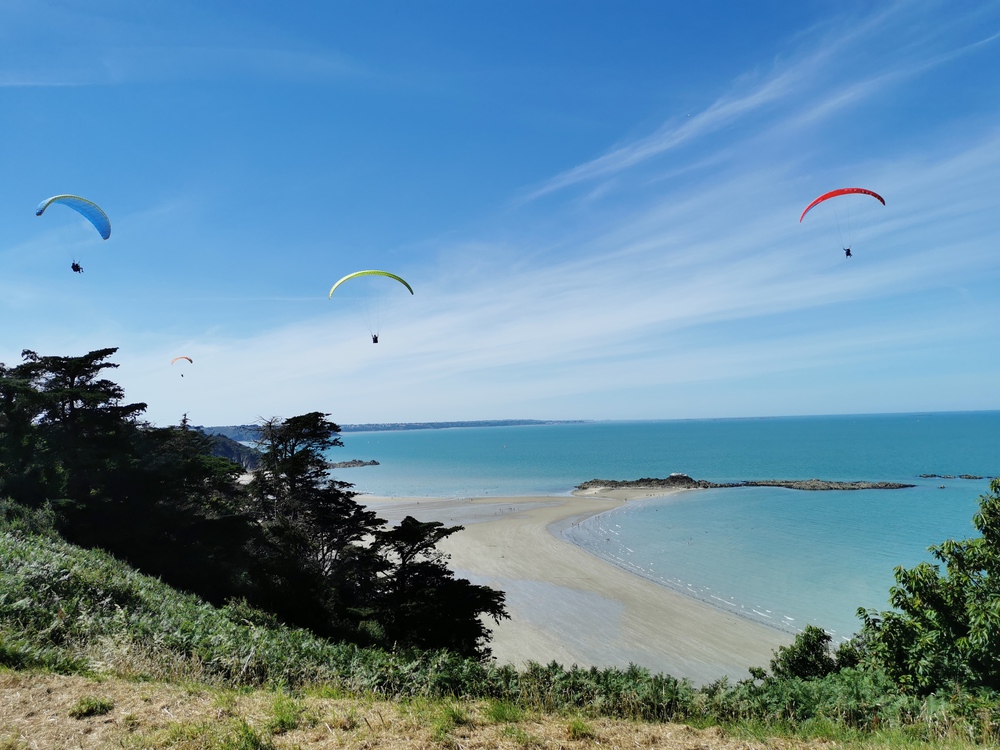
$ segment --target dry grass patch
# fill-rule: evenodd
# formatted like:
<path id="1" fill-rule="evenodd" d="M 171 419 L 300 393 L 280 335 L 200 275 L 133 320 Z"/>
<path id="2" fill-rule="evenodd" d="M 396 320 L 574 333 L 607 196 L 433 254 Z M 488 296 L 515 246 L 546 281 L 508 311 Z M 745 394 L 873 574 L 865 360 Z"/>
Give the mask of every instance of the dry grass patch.
<path id="1" fill-rule="evenodd" d="M 159 683 L 139 683 L 116 679 L 97 680 L 75 676 L 0 671 L 0 750 L 90 748 L 201 750 L 287 750 L 307 748 L 335 748 L 419 750 L 432 749 L 464 750 L 550 748 L 662 748 L 666 750 L 744 750 L 824 748 L 830 743 L 783 740 L 759 741 L 733 738 L 716 728 L 701 730 L 678 724 L 650 724 L 603 718 L 545 715 L 501 708 L 491 701 L 426 700 L 388 701 L 371 698 L 324 697 L 321 690 L 295 695 L 267 690 L 237 691 Z M 111 706 L 105 713 L 72 718 L 71 713 L 86 698 L 96 698 Z"/>

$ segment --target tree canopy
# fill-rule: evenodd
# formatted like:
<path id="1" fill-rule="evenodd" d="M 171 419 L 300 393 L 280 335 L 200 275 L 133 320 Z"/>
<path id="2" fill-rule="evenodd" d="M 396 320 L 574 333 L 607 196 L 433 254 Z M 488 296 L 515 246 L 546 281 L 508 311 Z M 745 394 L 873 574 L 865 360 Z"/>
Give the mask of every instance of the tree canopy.
<path id="1" fill-rule="evenodd" d="M 483 613 L 497 620 L 506 616 L 503 593 L 455 578 L 435 544 L 461 527 L 445 529 L 407 519 L 398 529 L 386 529 L 385 521 L 356 501 L 350 485 L 331 477 L 326 453 L 341 445 L 338 425 L 321 412 L 264 420 L 259 428 L 260 459 L 248 484 L 240 482 L 244 467 L 212 453 L 217 441 L 190 426 L 185 417 L 177 427 L 155 427 L 141 420 L 146 404 L 126 402 L 123 388 L 105 377 L 116 348 L 105 348 L 74 357 L 43 356 L 26 349 L 18 366 L 0 365 L 0 496 L 25 507 L 50 513 L 61 535 L 75 544 L 103 548 L 142 570 L 218 604 L 242 599 L 292 625 L 304 626 L 323 636 L 385 646 L 447 648 L 468 656 L 487 656 L 489 632 L 479 619 Z"/>
<path id="2" fill-rule="evenodd" d="M 930 692 L 954 684 L 969 688 L 1000 690 L 1000 479 L 993 479 L 988 493 L 981 496 L 979 509 L 972 522 L 982 536 L 961 540 L 948 540 L 929 548 L 937 563 L 923 562 L 912 568 L 897 567 L 894 572 L 896 584 L 890 590 L 890 603 L 895 609 L 882 612 L 859 610 L 859 616 L 863 621 L 861 640 L 870 660 L 878 664 L 902 684 L 921 692 Z"/>

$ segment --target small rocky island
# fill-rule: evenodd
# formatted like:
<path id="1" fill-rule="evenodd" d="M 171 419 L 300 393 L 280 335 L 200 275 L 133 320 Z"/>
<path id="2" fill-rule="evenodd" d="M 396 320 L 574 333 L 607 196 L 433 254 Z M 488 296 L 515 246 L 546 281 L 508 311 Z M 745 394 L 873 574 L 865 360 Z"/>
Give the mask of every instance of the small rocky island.
<path id="1" fill-rule="evenodd" d="M 716 483 L 703 480 L 696 480 L 685 474 L 675 473 L 666 478 L 643 478 L 635 480 L 613 480 L 595 479 L 584 482 L 577 486 L 577 490 L 583 490 L 599 488 L 606 489 L 697 489 L 766 486 L 811 491 L 882 489 L 900 489 L 913 487 L 916 485 L 890 482 L 880 482 L 860 481 L 844 482 L 815 479 L 801 480 L 751 480 L 727 483 Z"/>
<path id="2" fill-rule="evenodd" d="M 347 461 L 327 464 L 329 469 L 349 468 L 353 468 L 367 466 L 375 466 L 380 465 L 378 461 L 374 460 L 367 461 L 363 461 L 356 459 Z"/>
<path id="3" fill-rule="evenodd" d="M 931 478 L 952 479 L 956 478 L 955 475 L 949 474 L 942 474 L 930 473 L 928 474 L 920 474 L 919 478 Z M 983 476 L 968 474 L 962 474 L 957 476 L 959 479 L 974 480 L 978 480 L 983 479 Z M 986 478 L 992 478 L 991 476 Z"/>

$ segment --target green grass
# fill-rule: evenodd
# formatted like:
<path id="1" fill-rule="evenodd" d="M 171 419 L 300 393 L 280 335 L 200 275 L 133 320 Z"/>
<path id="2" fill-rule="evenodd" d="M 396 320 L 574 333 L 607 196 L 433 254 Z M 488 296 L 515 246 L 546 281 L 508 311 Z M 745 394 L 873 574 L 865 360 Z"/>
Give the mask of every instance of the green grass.
<path id="1" fill-rule="evenodd" d="M 494 723 L 516 723 L 522 721 L 526 712 L 519 706 L 509 702 L 503 701 L 491 700 L 488 705 L 485 712 L 488 720 Z"/>
<path id="2" fill-rule="evenodd" d="M 567 735 L 570 740 L 592 740 L 596 738 L 596 734 L 593 728 L 580 718 L 573 718 L 567 726 Z"/>
<path id="3" fill-rule="evenodd" d="M 232 719 L 222 722 L 173 723 L 164 729 L 147 732 L 139 732 L 131 735 L 123 746 L 132 750 L 140 750 L 150 747 L 167 747 L 181 750 L 278 750 L 270 738 L 261 735 L 242 719 Z"/>
<path id="4" fill-rule="evenodd" d="M 278 625 L 265 613 L 255 613 L 242 602 L 218 608 L 140 573 L 103 552 L 78 548 L 52 537 L 20 531 L 0 531 L 0 666 L 92 676 L 104 673 L 137 680 L 162 680 L 200 690 L 212 686 L 224 720 L 234 714 L 235 694 L 257 686 L 277 690 L 268 726 L 271 733 L 287 732 L 319 720 L 302 712 L 293 695 L 339 698 L 470 699 L 486 701 L 482 712 L 489 723 L 517 724 L 529 712 L 591 717 L 606 716 L 643 721 L 682 721 L 696 726 L 761 727 L 764 734 L 782 733 L 821 740 L 857 742 L 875 736 L 906 742 L 967 742 L 986 746 L 1000 741 L 1000 698 L 994 693 L 951 693 L 920 698 L 902 693 L 884 674 L 850 669 L 822 678 L 729 682 L 724 680 L 696 690 L 690 683 L 638 667 L 598 669 L 529 663 L 525 669 L 481 663 L 445 652 L 384 651 L 324 640 L 305 630 Z M 429 708 L 443 738 L 470 719 L 466 707 Z M 239 742 L 256 742 L 243 729 L 227 724 Z M 333 721 L 354 727 L 361 719 L 354 716 Z"/>
<path id="5" fill-rule="evenodd" d="M 448 694 L 450 681 L 482 669 L 475 663 L 447 653 L 395 654 L 327 641 L 299 628 L 248 624 L 246 604 L 216 608 L 192 595 L 181 593 L 97 550 L 84 550 L 58 540 L 0 532 L 0 665 L 18 669 L 41 669 L 64 673 L 88 674 L 92 663 L 107 665 L 114 674 L 137 679 L 189 680 L 220 686 L 299 686 L 325 684 L 349 693 Z"/>
<path id="6" fill-rule="evenodd" d="M 431 723 L 433 738 L 440 743 L 446 741 L 457 727 L 470 724 L 472 719 L 463 707 L 449 701 L 439 704 Z"/>
<path id="7" fill-rule="evenodd" d="M 881 750 L 964 750 L 981 747 L 996 747 L 996 741 L 977 739 L 967 732 L 938 733 L 930 731 L 927 726 L 917 724 L 873 730 L 864 730 L 839 724 L 828 719 L 812 719 L 798 724 L 767 722 L 754 720 L 737 722 L 724 725 L 724 731 L 733 738 L 766 745 L 773 744 L 774 737 L 779 737 L 809 741 L 819 741 L 824 744 L 855 748 L 877 748 Z"/>
<path id="8" fill-rule="evenodd" d="M 527 732 L 514 724 L 503 728 L 502 732 L 503 736 L 510 738 L 521 747 L 526 748 L 540 747 L 544 745 L 544 740 Z"/>
<path id="9" fill-rule="evenodd" d="M 231 717 L 235 715 L 237 710 L 237 695 L 235 691 L 229 690 L 220 690 L 213 696 L 213 702 L 221 717 Z"/>
<path id="10" fill-rule="evenodd" d="M 304 721 L 305 708 L 296 700 L 282 693 L 278 693 L 274 698 L 272 705 L 273 715 L 266 728 L 273 734 L 281 734 L 298 728 Z"/>
<path id="11" fill-rule="evenodd" d="M 72 718 L 81 719 L 92 716 L 104 715 L 111 712 L 114 708 L 114 703 L 112 700 L 90 696 L 84 696 L 76 703 L 69 713 Z"/>

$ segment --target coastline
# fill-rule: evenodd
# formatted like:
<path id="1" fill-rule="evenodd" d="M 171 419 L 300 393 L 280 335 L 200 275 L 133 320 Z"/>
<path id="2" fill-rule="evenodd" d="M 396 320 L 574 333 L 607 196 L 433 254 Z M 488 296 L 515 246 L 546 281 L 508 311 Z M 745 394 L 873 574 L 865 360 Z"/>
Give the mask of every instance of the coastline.
<path id="1" fill-rule="evenodd" d="M 620 506 L 632 499 L 659 497 L 685 491 L 654 488 L 610 489 L 590 488 L 565 496 L 462 498 L 394 498 L 360 495 L 355 499 L 393 524 L 410 514 L 419 520 L 466 527 L 441 543 L 441 549 L 451 555 L 450 567 L 461 577 L 505 591 L 510 618 L 497 625 L 491 621 L 493 656 L 500 662 L 522 666 L 529 660 L 545 664 L 553 660 L 569 665 L 625 668 L 632 663 L 701 685 L 727 675 L 732 679 L 742 679 L 750 666 L 766 666 L 777 647 L 791 643 L 792 635 L 744 618 L 641 577 L 600 558 L 562 538 L 560 531 L 582 520 Z"/>

